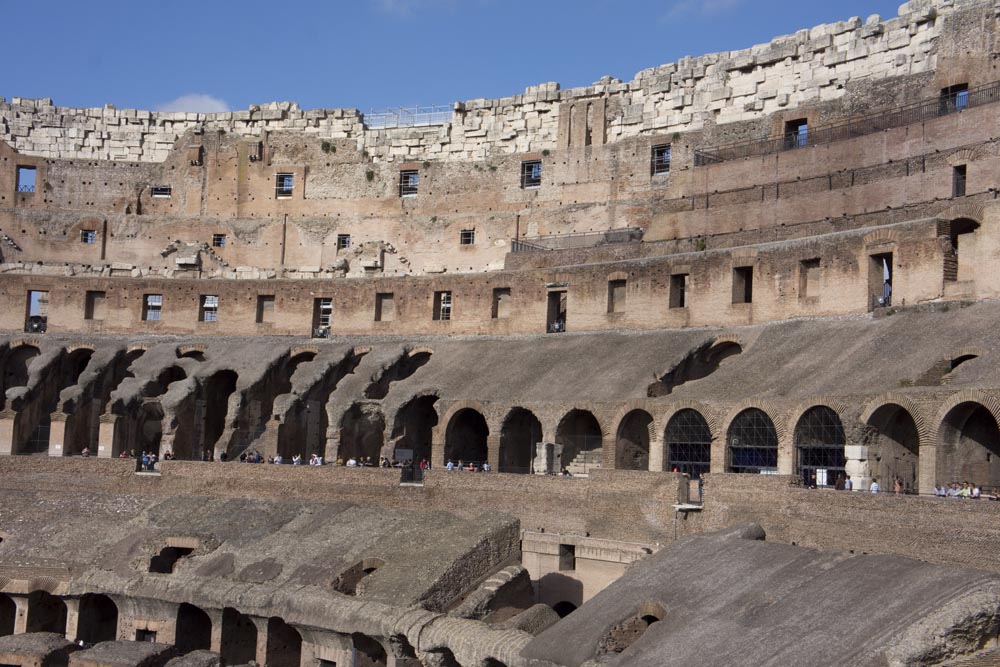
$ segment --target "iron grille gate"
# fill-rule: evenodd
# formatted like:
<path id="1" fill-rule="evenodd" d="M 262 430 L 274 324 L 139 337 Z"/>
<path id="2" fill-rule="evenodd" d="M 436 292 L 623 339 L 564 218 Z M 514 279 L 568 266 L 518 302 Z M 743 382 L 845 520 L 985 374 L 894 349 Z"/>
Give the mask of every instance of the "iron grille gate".
<path id="1" fill-rule="evenodd" d="M 794 439 L 798 461 L 798 473 L 808 486 L 834 486 L 839 476 L 845 475 L 846 461 L 844 448 L 846 443 L 846 436 L 841 422 L 836 412 L 824 405 L 809 409 L 801 418 L 795 428 Z"/>
<path id="2" fill-rule="evenodd" d="M 668 450 L 668 470 L 689 474 L 693 479 L 709 472 L 710 466 L 711 434 L 708 424 L 701 414 L 692 409 L 683 409 L 673 416 L 668 423 L 665 438 Z"/>
<path id="3" fill-rule="evenodd" d="M 759 473 L 766 472 L 773 473 L 777 471 L 778 442 L 775 428 L 770 418 L 759 409 L 750 408 L 737 415 L 729 429 L 727 447 L 728 471 L 738 473 Z"/>

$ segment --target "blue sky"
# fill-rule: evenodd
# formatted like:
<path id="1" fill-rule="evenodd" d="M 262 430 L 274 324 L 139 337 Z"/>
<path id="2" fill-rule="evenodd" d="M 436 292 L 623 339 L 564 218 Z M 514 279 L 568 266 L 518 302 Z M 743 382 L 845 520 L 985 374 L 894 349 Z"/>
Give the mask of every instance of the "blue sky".
<path id="1" fill-rule="evenodd" d="M 559 81 L 564 88 L 590 84 L 606 74 L 628 81 L 638 70 L 704 53 L 742 48 L 813 25 L 875 13 L 894 18 L 900 1 L 674 0 L 330 0 L 322 1 L 58 0 L 26 4 L 0 0 L 0 8 L 29 20 L 11 22 L 4 37 L 5 52 L 13 58 L 0 77 L 0 96 L 50 97 L 63 106 L 100 106 L 107 102 L 123 108 L 206 110 L 238 109 L 274 100 L 298 101 L 303 108 L 357 107 L 363 111 L 391 106 L 449 104 L 456 100 L 513 95 L 538 82 Z"/>

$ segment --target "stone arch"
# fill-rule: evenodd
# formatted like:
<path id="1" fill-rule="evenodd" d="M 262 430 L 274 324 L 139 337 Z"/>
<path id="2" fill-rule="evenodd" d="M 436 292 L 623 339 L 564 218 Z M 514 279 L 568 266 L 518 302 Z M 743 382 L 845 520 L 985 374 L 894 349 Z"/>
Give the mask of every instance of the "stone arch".
<path id="1" fill-rule="evenodd" d="M 3 376 L 3 390 L 5 391 L 13 387 L 23 386 L 27 385 L 29 378 L 29 368 L 33 359 L 39 356 L 41 352 L 39 346 L 25 342 L 21 343 L 11 348 L 4 361 Z"/>
<path id="2" fill-rule="evenodd" d="M 451 416 L 447 423 L 445 438 L 445 459 L 457 462 L 461 461 L 465 463 L 482 463 L 488 461 L 488 445 L 489 427 L 486 418 L 482 412 L 470 407 L 466 407 L 456 411 L 449 411 Z"/>
<path id="3" fill-rule="evenodd" d="M 965 390 L 954 395 L 942 404 L 937 413 L 937 474 L 940 482 L 960 482 L 967 481 L 991 487 L 1000 487 L 1000 399 L 979 390 Z"/>
<path id="4" fill-rule="evenodd" d="M 568 467 L 582 455 L 584 471 L 586 467 L 601 467 L 604 428 L 599 420 L 592 411 L 574 407 L 561 418 L 556 428 L 556 443 L 562 446 L 562 465 Z"/>
<path id="5" fill-rule="evenodd" d="M 714 430 L 708 418 L 700 411 L 690 406 L 676 409 L 667 422 L 664 432 L 664 470 L 688 474 L 693 478 L 697 478 L 711 471 L 711 448 Z"/>
<path id="6" fill-rule="evenodd" d="M 640 470 L 649 470 L 650 443 L 655 439 L 655 425 L 653 417 L 645 409 L 632 409 L 620 421 L 616 432 L 615 455 L 615 469 Z"/>
<path id="7" fill-rule="evenodd" d="M 266 657 L 265 664 L 269 667 L 299 667 L 301 661 L 302 647 L 302 636 L 294 627 L 278 617 L 268 618 L 267 627 Z"/>
<path id="8" fill-rule="evenodd" d="M 77 638 L 87 643 L 94 644 L 104 641 L 114 641 L 117 637 L 119 610 L 114 601 L 106 595 L 89 593 L 82 596 L 79 603 L 79 616 Z"/>
<path id="9" fill-rule="evenodd" d="M 177 358 L 191 358 L 199 362 L 203 362 L 207 360 L 206 349 L 204 345 L 186 345 L 176 348 L 176 354 Z"/>
<path id="10" fill-rule="evenodd" d="M 984 204 L 975 202 L 959 202 L 950 206 L 939 213 L 937 217 L 948 219 L 968 218 L 982 225 L 986 217 L 986 209 Z"/>
<path id="11" fill-rule="evenodd" d="M 438 401 L 438 395 L 429 393 L 415 395 L 399 407 L 392 421 L 393 425 L 391 436 L 394 442 L 394 449 L 412 450 L 414 462 L 423 459 L 431 460 L 432 445 L 434 440 L 434 432 L 439 423 L 439 418 L 434 404 Z"/>
<path id="12" fill-rule="evenodd" d="M 499 447 L 499 472 L 518 473 L 533 473 L 533 464 L 536 454 L 536 445 L 542 441 L 543 434 L 541 422 L 533 412 L 524 407 L 514 407 L 508 412 L 501 425 Z"/>
<path id="13" fill-rule="evenodd" d="M 28 610 L 26 624 L 26 632 L 51 632 L 65 636 L 67 617 L 67 605 L 61 598 L 43 590 L 34 590 L 28 596 Z"/>
<path id="14" fill-rule="evenodd" d="M 377 463 L 384 443 L 385 419 L 378 404 L 365 402 L 358 402 L 353 404 L 342 416 L 340 422 L 340 432 L 338 458 L 346 461 L 353 458 L 361 463 L 363 459 L 371 459 L 373 463 Z"/>
<path id="15" fill-rule="evenodd" d="M 356 632 L 351 635 L 352 645 L 359 659 L 356 664 L 368 667 L 386 667 L 388 664 L 388 655 L 384 646 L 375 638 L 360 632 Z"/>
<path id="16" fill-rule="evenodd" d="M 178 607 L 176 623 L 176 638 L 175 645 L 182 654 L 197 650 L 210 650 L 211 646 L 212 626 L 212 620 L 208 613 L 196 606 L 189 603 L 181 603 Z"/>
<path id="17" fill-rule="evenodd" d="M 877 406 L 870 404 L 863 414 L 862 420 L 866 425 L 865 444 L 868 448 L 868 474 L 888 488 L 888 481 L 899 477 L 903 481 L 904 488 L 915 489 L 919 487 L 919 461 L 921 446 L 927 441 L 921 432 L 919 411 L 912 402 L 905 398 L 901 400 L 886 400 Z"/>
<path id="18" fill-rule="evenodd" d="M 886 392 L 875 397 L 867 403 L 859 418 L 861 422 L 868 423 L 875 412 L 888 403 L 895 404 L 905 409 L 913 420 L 920 438 L 920 444 L 932 442 L 935 432 L 930 426 L 924 414 L 924 409 L 909 396 L 898 392 Z"/>
<path id="19" fill-rule="evenodd" d="M 727 421 L 726 438 L 726 472 L 758 473 L 764 471 L 778 471 L 779 444 L 784 439 L 778 429 L 779 421 L 774 419 L 764 408 L 756 405 L 751 405 L 735 411 Z"/>
<path id="20" fill-rule="evenodd" d="M 222 614 L 221 643 L 220 651 L 224 664 L 239 665 L 244 665 L 256 659 L 257 629 L 251 618 L 231 607 L 225 607 Z"/>
<path id="21" fill-rule="evenodd" d="M 968 147 L 956 150 L 949 154 L 946 159 L 948 164 L 953 167 L 982 159 L 987 154 L 980 147 Z"/>
<path id="22" fill-rule="evenodd" d="M 866 249 L 870 247 L 893 244 L 894 245 L 898 244 L 898 235 L 897 231 L 893 229 L 879 228 L 867 234 L 863 238 L 863 244 Z"/>
<path id="23" fill-rule="evenodd" d="M 229 399 L 236 390 L 239 375 L 232 369 L 220 369 L 208 377 L 203 384 L 202 395 L 205 401 L 203 435 L 203 449 L 212 450 L 220 439 L 225 429 L 228 417 Z"/>
<path id="24" fill-rule="evenodd" d="M 840 478 L 846 479 L 846 435 L 840 415 L 835 409 L 827 405 L 817 404 L 803 411 L 797 420 L 793 430 L 794 460 L 794 469 L 806 486 L 835 486 Z"/>

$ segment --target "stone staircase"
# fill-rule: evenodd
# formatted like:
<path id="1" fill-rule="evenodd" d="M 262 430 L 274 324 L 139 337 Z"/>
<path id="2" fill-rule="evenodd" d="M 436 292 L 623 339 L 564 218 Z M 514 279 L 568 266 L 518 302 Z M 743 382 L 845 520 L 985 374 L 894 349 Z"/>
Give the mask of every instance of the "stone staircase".
<path id="1" fill-rule="evenodd" d="M 567 467 L 568 471 L 575 477 L 586 477 L 591 469 L 601 467 L 603 459 L 603 448 L 598 448 L 579 452 L 575 458 Z"/>

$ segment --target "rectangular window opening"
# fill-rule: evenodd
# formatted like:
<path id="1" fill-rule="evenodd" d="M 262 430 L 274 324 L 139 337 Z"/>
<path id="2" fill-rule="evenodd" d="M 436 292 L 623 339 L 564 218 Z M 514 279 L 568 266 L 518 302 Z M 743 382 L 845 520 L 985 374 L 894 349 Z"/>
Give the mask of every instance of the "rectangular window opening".
<path id="1" fill-rule="evenodd" d="M 256 323 L 274 323 L 275 295 L 258 295 L 257 300 Z"/>
<path id="2" fill-rule="evenodd" d="M 136 629 L 135 641 L 140 642 L 146 642 L 155 643 L 157 636 L 157 632 L 152 630 L 144 629 Z"/>
<path id="3" fill-rule="evenodd" d="M 820 258 L 812 258 L 810 259 L 802 260 L 800 264 L 799 283 L 799 298 L 806 298 L 814 296 L 818 285 L 820 269 Z"/>
<path id="4" fill-rule="evenodd" d="M 143 298 L 143 306 L 142 319 L 145 321 L 160 321 L 162 310 L 162 295 L 158 294 L 146 294 Z"/>
<path id="5" fill-rule="evenodd" d="M 656 175 L 669 173 L 670 169 L 671 151 L 671 144 L 652 145 L 651 154 L 651 171 L 652 175 Z"/>
<path id="6" fill-rule="evenodd" d="M 216 322 L 218 318 L 218 295 L 202 295 L 200 298 L 199 321 L 206 322 Z"/>
<path id="7" fill-rule="evenodd" d="M 869 279 L 870 309 L 892 306 L 893 278 L 893 252 L 870 255 L 869 267 Z"/>
<path id="8" fill-rule="evenodd" d="M 807 146 L 808 142 L 808 123 L 806 119 L 796 119 L 785 122 L 785 139 L 786 147 L 791 148 L 798 148 Z"/>
<path id="9" fill-rule="evenodd" d="M 87 291 L 85 305 L 85 319 L 100 321 L 105 319 L 106 311 L 106 292 L 102 291 Z"/>
<path id="10" fill-rule="evenodd" d="M 475 229 L 464 229 L 460 231 L 460 245 L 473 245 L 475 242 Z"/>
<path id="11" fill-rule="evenodd" d="M 333 298 L 314 298 L 313 319 L 313 337 L 318 338 L 328 338 L 330 329 L 332 325 L 332 318 Z"/>
<path id="12" fill-rule="evenodd" d="M 510 308 L 511 288 L 494 288 L 492 298 L 492 311 L 491 315 L 492 319 L 507 319 L 510 315 Z"/>
<path id="13" fill-rule="evenodd" d="M 448 321 L 452 319 L 452 291 L 434 291 L 433 314 L 434 321 Z"/>
<path id="14" fill-rule="evenodd" d="M 36 168 L 28 166 L 17 166 L 17 177 L 16 188 L 18 193 L 34 193 L 36 189 Z"/>
<path id="15" fill-rule="evenodd" d="M 576 567 L 575 545 L 569 544 L 559 544 L 559 571 L 574 571 Z"/>
<path id="16" fill-rule="evenodd" d="M 348 234 L 338 234 L 336 238 L 336 246 L 338 250 L 350 249 L 351 245 L 351 236 Z"/>
<path id="17" fill-rule="evenodd" d="M 47 330 L 47 321 L 49 302 L 49 291 L 44 291 L 32 290 L 28 292 L 27 314 L 25 326 L 25 331 L 31 333 L 45 333 Z"/>
<path id="18" fill-rule="evenodd" d="M 525 161 L 521 163 L 521 188 L 524 189 L 540 187 L 542 175 L 542 162 L 539 160 Z"/>
<path id="19" fill-rule="evenodd" d="M 953 168 L 953 188 L 952 197 L 961 197 L 966 195 L 967 175 L 967 165 L 958 165 Z"/>
<path id="20" fill-rule="evenodd" d="M 294 174 L 290 173 L 276 173 L 275 187 L 276 197 L 279 198 L 288 198 L 292 197 L 294 189 Z"/>
<path id="21" fill-rule="evenodd" d="M 399 193 L 400 197 L 413 197 L 418 194 L 419 182 L 419 174 L 418 170 L 400 170 Z"/>
<path id="22" fill-rule="evenodd" d="M 547 333 L 559 333 L 566 332 L 568 303 L 567 291 L 563 290 L 549 291 L 547 297 L 547 314 L 546 329 Z"/>
<path id="23" fill-rule="evenodd" d="M 172 195 L 172 186 L 153 186 L 151 189 L 151 194 L 153 198 L 170 198 Z"/>
<path id="24" fill-rule="evenodd" d="M 626 299 L 626 294 L 627 280 L 612 280 L 608 282 L 608 290 L 607 313 L 619 313 L 625 311 Z"/>
<path id="25" fill-rule="evenodd" d="M 969 97 L 968 83 L 961 83 L 941 89 L 941 109 L 942 113 L 949 113 L 963 110 L 968 107 Z"/>
<path id="26" fill-rule="evenodd" d="M 669 308 L 686 308 L 687 304 L 686 297 L 689 274 L 675 274 L 670 276 Z"/>
<path id="27" fill-rule="evenodd" d="M 733 268 L 733 283 L 732 304 L 752 303 L 753 289 L 753 266 L 744 266 Z"/>
<path id="28" fill-rule="evenodd" d="M 393 321 L 394 317 L 394 293 L 376 293 L 375 316 L 375 321 Z"/>
<path id="29" fill-rule="evenodd" d="M 213 247 L 226 247 L 227 238 L 225 234 L 219 233 L 215 233 L 212 237 L 212 243 Z"/>
<path id="30" fill-rule="evenodd" d="M 96 230 L 85 229 L 81 231 L 81 242 L 87 244 L 92 244 L 96 242 Z"/>

